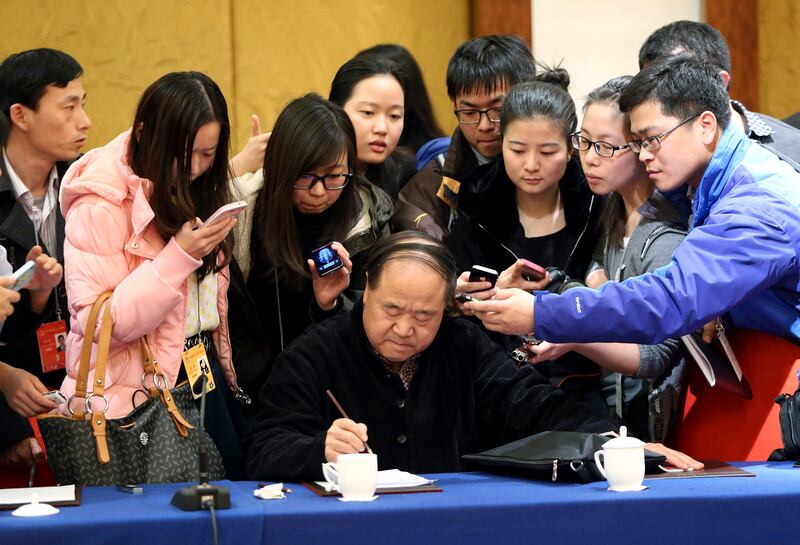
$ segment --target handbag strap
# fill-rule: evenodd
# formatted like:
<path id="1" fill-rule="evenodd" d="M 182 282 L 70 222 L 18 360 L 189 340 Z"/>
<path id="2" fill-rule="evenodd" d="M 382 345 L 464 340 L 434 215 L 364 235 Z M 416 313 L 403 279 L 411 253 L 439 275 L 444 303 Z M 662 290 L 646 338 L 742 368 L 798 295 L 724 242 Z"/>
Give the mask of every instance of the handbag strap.
<path id="1" fill-rule="evenodd" d="M 96 355 L 94 379 L 92 394 L 86 396 L 86 404 L 87 410 L 91 410 L 90 421 L 95 439 L 98 462 L 103 465 L 110 461 L 110 454 L 107 442 L 106 431 L 106 420 L 105 413 L 108 408 L 108 401 L 104 394 L 106 365 L 110 348 L 112 328 L 111 305 L 109 299 L 104 308 L 98 342 L 98 347 Z M 91 405 L 90 401 L 93 396 L 100 396 L 104 402 L 102 409 L 95 410 Z"/>
<path id="2" fill-rule="evenodd" d="M 87 399 L 88 378 L 94 337 L 99 311 L 107 301 L 106 309 L 107 319 L 105 313 L 98 340 L 97 362 L 95 369 L 95 377 L 100 383 L 101 389 L 104 388 L 105 368 L 105 360 L 100 361 L 101 347 L 105 345 L 103 352 L 107 358 L 111 335 L 110 299 L 114 292 L 110 291 L 101 294 L 95 302 L 89 314 L 84 332 L 84 338 L 80 356 L 80 362 L 76 380 L 76 387 L 74 397 Z M 77 419 L 83 419 L 86 413 L 83 407 L 71 413 Z M 97 393 L 93 387 L 93 396 Z"/>
<path id="3" fill-rule="evenodd" d="M 195 429 L 182 415 L 176 404 L 172 393 L 169 388 L 165 377 L 161 371 L 152 349 L 148 335 L 141 338 L 141 345 L 144 364 L 144 373 L 142 383 L 143 387 L 148 389 L 150 397 L 154 397 L 158 396 L 163 404 L 166 408 L 179 434 L 183 437 L 188 437 L 188 429 Z M 144 377 L 152 373 L 153 377 L 153 386 L 148 388 L 145 384 Z M 159 386 L 159 379 L 163 386 Z"/>

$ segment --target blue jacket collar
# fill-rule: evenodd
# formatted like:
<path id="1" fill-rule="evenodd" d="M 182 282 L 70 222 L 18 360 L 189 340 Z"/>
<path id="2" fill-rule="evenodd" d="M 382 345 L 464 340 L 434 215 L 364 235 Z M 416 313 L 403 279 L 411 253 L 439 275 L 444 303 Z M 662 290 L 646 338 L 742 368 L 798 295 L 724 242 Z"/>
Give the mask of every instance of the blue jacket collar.
<path id="1" fill-rule="evenodd" d="M 723 192 L 728 181 L 735 170 L 741 163 L 750 147 L 751 142 L 741 130 L 732 123 L 729 123 L 728 127 L 724 130 L 710 161 L 704 173 L 694 197 L 693 206 L 694 216 L 692 226 L 693 228 L 704 223 L 708 216 L 711 208 L 720 197 Z"/>

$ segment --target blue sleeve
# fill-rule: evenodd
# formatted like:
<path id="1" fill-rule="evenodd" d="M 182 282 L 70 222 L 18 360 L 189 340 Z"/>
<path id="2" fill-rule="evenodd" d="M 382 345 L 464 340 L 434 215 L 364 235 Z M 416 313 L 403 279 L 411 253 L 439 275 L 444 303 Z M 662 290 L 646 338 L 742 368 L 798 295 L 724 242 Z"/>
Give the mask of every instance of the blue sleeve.
<path id="1" fill-rule="evenodd" d="M 705 224 L 694 229 L 674 253 L 671 263 L 653 272 L 618 283 L 608 283 L 596 290 L 576 288 L 560 296 L 551 294 L 537 295 L 535 305 L 535 337 L 553 342 L 630 342 L 651 344 L 692 331 L 746 299 L 768 288 L 789 273 L 797 274 L 797 241 L 792 240 L 778 218 L 797 217 L 797 210 L 787 211 L 791 215 L 776 213 L 766 209 L 788 205 L 773 201 L 759 202 L 756 207 L 753 200 L 730 199 L 725 205 L 720 204 Z"/>

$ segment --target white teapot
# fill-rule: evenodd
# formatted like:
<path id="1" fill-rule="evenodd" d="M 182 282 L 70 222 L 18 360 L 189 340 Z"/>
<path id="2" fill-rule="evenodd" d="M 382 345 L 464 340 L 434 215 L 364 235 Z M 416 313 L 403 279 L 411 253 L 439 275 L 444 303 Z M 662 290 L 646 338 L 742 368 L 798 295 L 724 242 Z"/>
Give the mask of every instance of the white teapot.
<path id="1" fill-rule="evenodd" d="M 616 491 L 639 491 L 645 488 L 642 484 L 645 472 L 645 458 L 644 449 L 645 443 L 638 439 L 627 436 L 627 428 L 623 425 L 620 429 L 620 436 L 609 440 L 603 445 L 603 449 L 594 453 L 595 462 L 600 471 L 609 483 L 609 490 Z M 600 457 L 604 458 L 601 464 Z"/>

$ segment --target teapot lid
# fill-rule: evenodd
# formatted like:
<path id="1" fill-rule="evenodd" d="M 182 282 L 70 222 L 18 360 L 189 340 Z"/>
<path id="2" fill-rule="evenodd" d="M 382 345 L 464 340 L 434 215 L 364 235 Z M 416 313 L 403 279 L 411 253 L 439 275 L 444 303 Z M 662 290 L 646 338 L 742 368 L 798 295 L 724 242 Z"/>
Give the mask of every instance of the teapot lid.
<path id="1" fill-rule="evenodd" d="M 636 438 L 627 436 L 627 426 L 621 426 L 619 436 L 610 440 L 603 444 L 603 449 L 616 448 L 631 448 L 644 447 L 646 443 Z"/>

